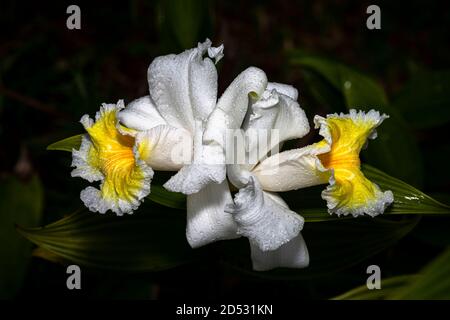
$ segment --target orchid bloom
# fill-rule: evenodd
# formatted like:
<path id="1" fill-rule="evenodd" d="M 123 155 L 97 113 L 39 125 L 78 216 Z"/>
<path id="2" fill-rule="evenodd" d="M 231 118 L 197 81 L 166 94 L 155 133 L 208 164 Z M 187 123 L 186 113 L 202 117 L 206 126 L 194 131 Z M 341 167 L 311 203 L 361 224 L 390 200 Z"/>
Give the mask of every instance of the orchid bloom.
<path id="1" fill-rule="evenodd" d="M 297 90 L 291 86 L 274 83 L 269 83 L 262 96 L 250 105 L 248 114 L 242 126 L 247 142 L 246 149 L 248 153 L 248 159 L 256 163 L 229 164 L 227 169 L 229 181 L 240 190 L 235 196 L 234 201 L 227 206 L 226 211 L 232 215 L 237 225 L 237 234 L 249 238 L 253 269 L 260 271 L 281 267 L 299 268 L 306 267 L 309 263 L 309 256 L 307 248 L 300 232 L 303 228 L 304 220 L 299 214 L 290 210 L 281 197 L 262 186 L 254 172 L 262 158 L 266 156 L 272 148 L 286 140 L 304 137 L 309 131 L 309 125 L 305 114 L 296 101 L 298 96 Z M 278 135 L 277 139 L 270 138 L 270 143 L 260 144 L 265 135 L 270 134 L 272 129 L 277 130 Z M 277 180 L 271 182 L 278 184 Z"/>
<path id="2" fill-rule="evenodd" d="M 103 105 L 94 122 L 84 115 L 82 122 L 88 133 L 84 138 L 80 150 L 73 150 L 73 176 L 80 176 L 91 182 L 101 180 L 100 190 L 90 186 L 81 192 L 81 199 L 90 210 L 102 212 L 111 210 L 119 215 L 132 212 L 149 192 L 153 169 L 179 171 L 164 186 L 169 190 L 187 194 L 187 221 L 186 234 L 189 244 L 195 248 L 217 240 L 236 238 L 236 225 L 231 215 L 224 212 L 225 205 L 232 201 L 226 177 L 224 136 L 227 128 L 239 128 L 245 116 L 251 97 L 259 97 L 267 85 L 267 77 L 261 69 L 248 68 L 236 78 L 217 102 L 217 71 L 212 59 L 219 60 L 223 55 L 223 46 L 214 49 L 207 40 L 196 47 L 177 55 L 169 55 L 156 58 L 149 66 L 148 77 L 150 95 L 136 100 L 124 108 L 122 101 L 115 105 Z M 173 154 L 178 150 L 189 155 L 183 154 L 182 161 Z"/>
<path id="3" fill-rule="evenodd" d="M 160 113 L 169 124 L 180 126 L 190 133 L 192 140 L 192 161 L 182 166 L 180 170 L 163 186 L 170 191 L 181 192 L 187 195 L 187 216 L 186 237 L 191 247 L 196 248 L 215 241 L 237 238 L 236 224 L 231 215 L 225 212 L 225 206 L 232 201 L 231 195 L 226 177 L 225 152 L 225 143 L 226 129 L 239 129 L 246 114 L 250 100 L 259 97 L 264 91 L 267 85 L 267 78 L 262 70 L 252 67 L 245 70 L 232 82 L 219 99 L 217 99 L 217 70 L 209 58 L 201 59 L 206 50 L 211 56 L 222 55 L 222 49 L 211 48 L 208 40 L 194 49 L 188 50 L 178 55 L 169 55 L 155 59 L 149 67 L 148 74 L 151 99 Z M 125 110 L 121 114 L 121 122 L 127 127 L 133 129 L 144 129 L 139 126 L 147 121 L 134 112 Z"/>
<path id="4" fill-rule="evenodd" d="M 352 214 L 354 217 L 365 214 L 373 217 L 382 213 L 393 201 L 393 193 L 389 190 L 384 192 L 374 183 L 367 179 L 361 171 L 359 153 L 366 146 L 368 139 L 375 139 L 377 135 L 376 129 L 388 116 L 372 110 L 366 113 L 362 111 L 350 110 L 350 114 L 332 114 L 324 118 L 318 115 L 314 119 L 315 127 L 320 129 L 319 134 L 325 138 L 321 141 L 303 148 L 285 151 L 279 154 L 277 158 L 270 157 L 261 162 L 253 172 L 264 189 L 275 192 L 293 190 L 321 184 L 329 184 L 322 194 L 322 198 L 327 201 L 328 212 L 340 215 Z M 277 175 L 264 174 L 274 168 L 278 168 Z"/>
<path id="5" fill-rule="evenodd" d="M 80 150 L 73 150 L 73 159 L 72 166 L 76 167 L 72 172 L 73 177 L 82 177 L 90 182 L 101 181 L 100 189 L 89 186 L 81 192 L 80 198 L 91 211 L 103 213 L 110 209 L 118 215 L 133 212 L 150 192 L 150 185 L 154 170 L 177 171 L 184 166 L 184 159 L 190 160 L 194 138 L 199 134 L 195 123 L 204 121 L 215 106 L 217 83 L 217 73 L 212 58 L 219 60 L 222 56 L 223 47 L 213 48 L 208 40 L 194 49 L 188 50 L 179 55 L 170 55 L 156 58 L 149 67 L 148 74 L 150 95 L 137 99 L 124 107 L 123 100 L 115 104 L 104 104 L 93 121 L 86 115 L 80 119 L 88 134 L 84 135 Z M 210 57 L 202 58 L 207 51 Z M 177 152 L 186 153 L 176 157 Z"/>

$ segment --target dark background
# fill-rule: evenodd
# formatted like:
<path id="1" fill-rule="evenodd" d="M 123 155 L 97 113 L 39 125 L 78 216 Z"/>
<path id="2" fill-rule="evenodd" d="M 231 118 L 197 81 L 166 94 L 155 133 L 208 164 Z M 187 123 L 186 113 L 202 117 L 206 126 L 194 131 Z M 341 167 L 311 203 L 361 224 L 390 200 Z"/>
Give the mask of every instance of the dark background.
<path id="1" fill-rule="evenodd" d="M 225 44 L 225 56 L 219 64 L 219 91 L 223 91 L 239 72 L 252 65 L 264 69 L 270 80 L 294 85 L 300 92 L 300 102 L 310 119 L 316 114 L 326 114 L 331 109 L 317 101 L 306 85 L 301 69 L 288 64 L 287 52 L 294 49 L 331 58 L 364 72 L 382 84 L 389 97 L 395 97 L 411 77 L 421 72 L 447 70 L 450 66 L 450 3 L 446 1 L 342 1 L 198 1 L 194 10 L 180 10 L 177 1 L 150 1 L 28 2 L 3 0 L 0 5 L 0 172 L 2 180 L 13 176 L 24 183 L 37 174 L 43 186 L 44 206 L 42 225 L 56 220 L 80 207 L 79 192 L 87 184 L 79 179 L 70 178 L 70 154 L 45 151 L 47 144 L 83 132 L 78 121 L 84 113 L 94 114 L 102 102 L 128 101 L 148 94 L 146 71 L 152 59 L 163 54 L 180 52 L 209 37 L 214 45 Z M 420 241 L 420 237 L 408 236 L 395 246 L 359 264 L 314 280 L 273 280 L 243 273 L 216 261 L 205 261 L 157 273 L 131 274 L 89 269 L 83 269 L 83 290 L 71 292 L 65 288 L 65 267 L 39 258 L 33 258 L 17 297 L 140 298 L 188 298 L 253 297 L 329 298 L 366 282 L 365 267 L 374 261 L 390 274 L 415 272 L 438 253 L 442 246 Z M 440 199 L 448 200 L 450 177 L 448 166 L 450 154 L 448 122 L 414 131 L 423 161 L 423 176 L 415 186 Z M 366 7 L 371 4 L 379 4 L 382 15 L 382 30 L 366 29 Z M 81 8 L 81 30 L 67 30 L 66 25 L 68 4 L 78 4 Z M 311 142 L 314 136 L 309 136 L 303 143 Z M 399 159 L 399 165 L 412 159 Z M 440 217 L 442 224 L 447 224 L 448 220 Z"/>

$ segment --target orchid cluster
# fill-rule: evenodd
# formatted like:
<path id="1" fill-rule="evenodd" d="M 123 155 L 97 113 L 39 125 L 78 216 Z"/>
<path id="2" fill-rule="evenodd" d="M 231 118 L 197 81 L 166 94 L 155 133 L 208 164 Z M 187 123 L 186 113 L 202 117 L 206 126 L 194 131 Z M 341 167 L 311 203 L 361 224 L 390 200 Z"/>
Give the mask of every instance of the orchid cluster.
<path id="1" fill-rule="evenodd" d="M 369 139 L 376 138 L 376 128 L 388 117 L 373 110 L 367 112 L 352 110 L 347 114 L 332 114 L 325 117 L 315 116 L 314 123 L 324 140 L 305 147 L 281 152 L 272 152 L 286 140 L 302 138 L 310 131 L 308 119 L 297 101 L 299 92 L 290 85 L 268 82 L 266 75 L 261 69 L 252 66 L 240 73 L 219 98 L 217 84 L 218 75 L 215 65 L 223 56 L 223 46 L 213 48 L 207 39 L 197 47 L 176 55 L 157 57 L 148 68 L 149 95 L 135 100 L 125 106 L 122 100 L 115 104 L 103 104 L 93 120 L 87 114 L 80 119 L 86 131 L 79 150 L 73 150 L 72 177 L 81 177 L 91 182 L 100 181 L 100 189 L 90 186 L 81 192 L 81 200 L 91 211 L 103 213 L 109 210 L 119 215 L 132 213 L 151 191 L 150 185 L 155 170 L 177 172 L 163 185 L 167 190 L 187 194 L 187 215 L 186 238 L 191 247 L 197 248 L 215 241 L 245 237 L 249 239 L 253 269 L 267 270 L 279 267 L 301 268 L 309 265 L 309 254 L 301 232 L 305 221 L 299 214 L 291 210 L 277 193 L 328 183 L 322 194 L 330 214 L 359 216 L 365 214 L 373 217 L 382 213 L 393 201 L 392 191 L 383 191 L 361 173 L 359 154 Z M 228 148 L 227 135 L 232 130 L 243 132 L 245 138 L 245 161 L 230 163 L 227 159 Z M 267 132 L 276 132 L 277 138 L 266 144 L 259 143 Z"/>

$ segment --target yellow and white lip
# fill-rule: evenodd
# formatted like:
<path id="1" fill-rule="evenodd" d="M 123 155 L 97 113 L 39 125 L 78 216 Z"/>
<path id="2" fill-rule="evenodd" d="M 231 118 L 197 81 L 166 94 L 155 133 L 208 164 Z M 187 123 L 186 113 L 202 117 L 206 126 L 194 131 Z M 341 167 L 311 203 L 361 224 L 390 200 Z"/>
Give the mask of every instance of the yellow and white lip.
<path id="1" fill-rule="evenodd" d="M 366 146 L 368 139 L 375 139 L 377 135 L 376 129 L 388 116 L 372 110 L 366 113 L 362 111 L 350 110 L 350 114 L 328 115 L 326 119 L 317 115 L 314 120 L 316 128 L 320 128 L 320 134 L 324 137 L 324 141 L 330 146 L 330 151 L 317 155 L 323 166 L 332 172 L 329 182 L 329 186 L 322 192 L 322 196 L 327 202 L 328 209 L 333 213 L 345 215 L 350 214 L 357 216 L 364 214 L 375 216 L 382 213 L 393 201 L 393 195 L 391 191 L 382 192 L 378 186 L 366 178 L 360 168 L 360 151 Z"/>
<path id="2" fill-rule="evenodd" d="M 102 181 L 99 189 L 89 186 L 81 192 L 80 198 L 91 211 L 105 213 L 108 209 L 119 215 L 130 213 L 138 207 L 140 203 L 150 192 L 150 184 L 154 171 L 140 158 L 140 151 L 149 150 L 148 141 L 144 140 L 138 144 L 133 136 L 120 133 L 118 127 L 117 113 L 124 108 L 123 101 L 120 101 L 116 104 L 103 104 L 93 121 L 88 115 L 84 115 L 80 121 L 88 133 L 83 137 L 81 146 L 79 150 L 73 150 L 73 159 L 72 164 L 75 168 L 70 175 L 74 177 L 81 177 L 91 182 L 96 181 Z"/>
<path id="3" fill-rule="evenodd" d="M 375 216 L 382 213 L 393 201 L 393 195 L 391 191 L 381 191 L 379 187 L 365 177 L 361 170 L 359 154 L 367 143 L 368 139 L 376 139 L 376 129 L 388 116 L 373 110 L 366 113 L 362 111 L 350 110 L 350 114 L 330 114 L 326 118 L 319 116 L 314 117 L 315 127 L 320 129 L 319 134 L 325 138 L 317 143 L 298 149 L 289 150 L 268 158 L 259 164 L 253 171 L 265 190 L 276 192 L 294 190 L 311 186 L 329 183 L 328 187 L 322 192 L 322 198 L 326 200 L 329 212 L 341 215 L 349 215 L 358 216 L 364 214 Z"/>

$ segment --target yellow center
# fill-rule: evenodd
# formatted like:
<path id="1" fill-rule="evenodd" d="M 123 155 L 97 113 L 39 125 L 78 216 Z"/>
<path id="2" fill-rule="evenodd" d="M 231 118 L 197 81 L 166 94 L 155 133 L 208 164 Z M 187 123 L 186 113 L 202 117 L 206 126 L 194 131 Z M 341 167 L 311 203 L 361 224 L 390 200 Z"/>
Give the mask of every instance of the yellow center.
<path id="1" fill-rule="evenodd" d="M 137 165 L 133 151 L 135 140 L 132 136 L 121 134 L 116 127 L 117 121 L 116 114 L 117 110 L 109 110 L 102 113 L 102 115 L 95 123 L 92 127 L 86 129 L 90 137 L 93 144 L 88 153 L 88 161 L 90 165 L 100 170 L 105 177 L 103 185 L 101 189 L 102 197 L 116 201 L 120 198 L 127 201 L 132 200 L 135 195 L 142 187 L 145 178 L 144 171 Z M 143 143 L 138 149 L 148 148 Z"/>

